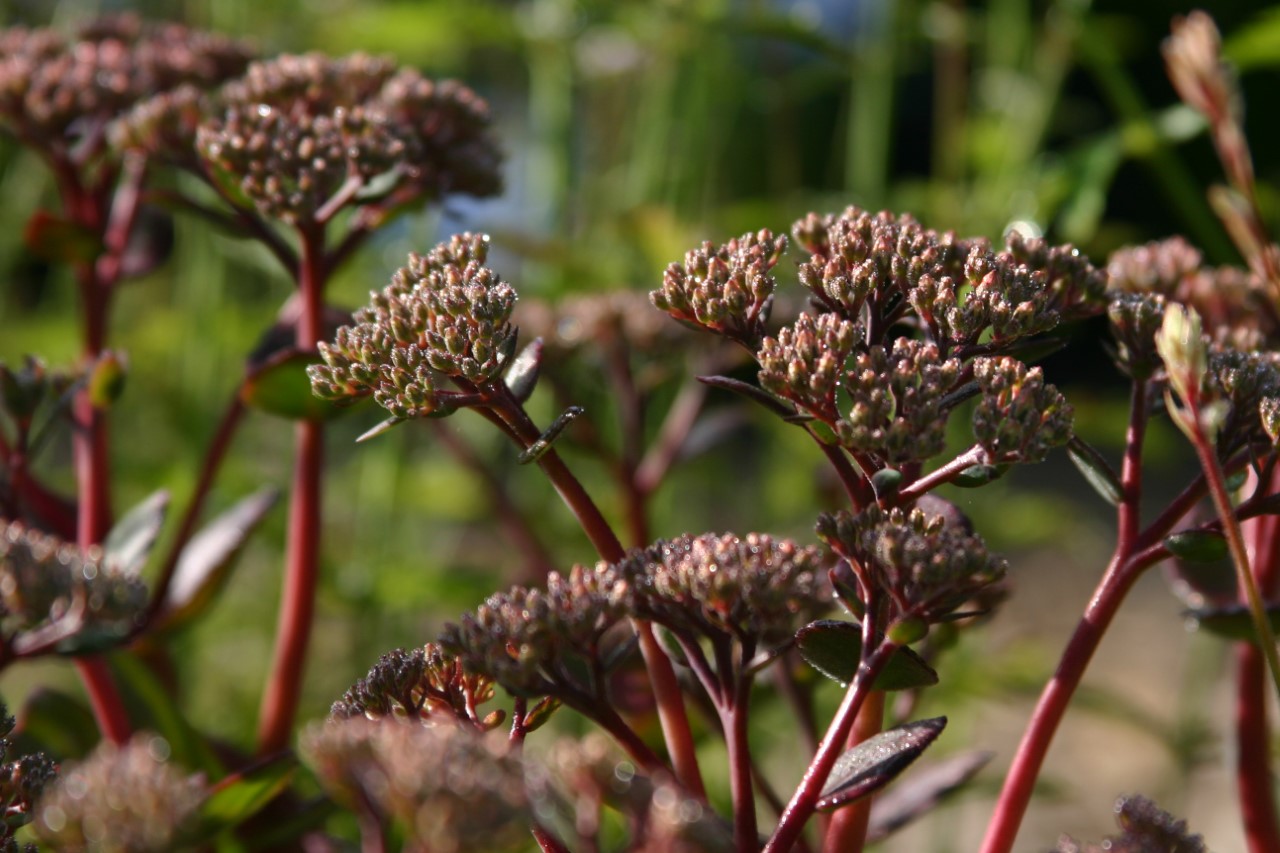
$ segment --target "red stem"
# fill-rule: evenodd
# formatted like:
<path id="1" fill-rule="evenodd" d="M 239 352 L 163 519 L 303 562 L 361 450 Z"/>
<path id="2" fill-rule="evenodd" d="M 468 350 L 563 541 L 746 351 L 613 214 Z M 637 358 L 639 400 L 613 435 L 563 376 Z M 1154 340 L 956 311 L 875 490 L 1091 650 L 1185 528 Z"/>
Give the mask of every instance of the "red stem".
<path id="1" fill-rule="evenodd" d="M 751 678 L 739 675 L 730 703 L 720 706 L 719 710 L 725 732 L 728 755 L 736 848 L 741 853 L 756 853 L 759 849 L 759 836 L 757 826 L 749 737 L 749 699 Z"/>
<path id="2" fill-rule="evenodd" d="M 1239 793 L 1245 837 L 1250 853 L 1266 853 L 1280 849 L 1280 822 L 1277 818 L 1270 758 L 1270 731 L 1268 723 L 1267 677 L 1265 659 L 1260 648 L 1250 643 L 1239 643 L 1236 648 L 1237 671 L 1235 720 L 1236 730 L 1236 782 Z M 1277 547 L 1280 527 L 1275 516 L 1262 516 L 1241 523 L 1251 556 L 1251 563 L 1265 601 L 1273 598 L 1280 574 L 1280 551 Z M 1280 486 L 1280 474 L 1274 471 L 1264 485 L 1266 493 L 1274 493 Z"/>
<path id="3" fill-rule="evenodd" d="M 826 833 L 823 849 L 824 853 L 857 853 L 862 850 L 865 844 L 873 798 L 868 797 L 835 811 Z M 877 690 L 871 692 L 859 713 L 846 747 L 852 748 L 879 733 L 883 727 L 885 703 L 885 692 Z"/>
<path id="4" fill-rule="evenodd" d="M 896 644 L 886 641 L 876 647 L 874 652 L 863 661 L 853 682 L 850 686 L 825 735 L 819 749 L 792 797 L 763 853 L 788 853 L 798 841 L 806 823 L 815 810 L 818 798 L 837 759 L 842 752 L 859 711 L 871 689 L 871 685 L 897 648 Z M 866 619 L 863 625 L 867 624 L 875 620 Z"/>
<path id="5" fill-rule="evenodd" d="M 1020 743 L 988 827 L 980 853 L 1010 853 L 1030 800 L 1034 786 L 1055 733 L 1094 653 L 1132 584 L 1148 564 L 1132 562 L 1132 556 L 1141 539 L 1137 529 L 1142 492 L 1141 455 L 1146 423 L 1147 385 L 1141 381 L 1132 386 L 1130 416 L 1121 473 L 1121 497 L 1117 513 L 1118 536 L 1115 552 L 1107 569 L 1064 651 L 1054 675 L 1043 691 Z"/>
<path id="6" fill-rule="evenodd" d="M 285 573 L 275 650 L 260 714 L 258 734 L 259 755 L 288 747 L 298 707 L 313 619 L 319 568 L 319 541 L 322 521 L 321 494 L 324 441 L 322 422 L 302 420 L 297 423 L 294 471 L 288 525 Z M 322 331 L 322 299 L 325 274 L 322 228 L 300 228 L 301 256 L 298 282 L 303 306 L 296 328 L 296 346 L 303 351 L 314 352 Z"/>

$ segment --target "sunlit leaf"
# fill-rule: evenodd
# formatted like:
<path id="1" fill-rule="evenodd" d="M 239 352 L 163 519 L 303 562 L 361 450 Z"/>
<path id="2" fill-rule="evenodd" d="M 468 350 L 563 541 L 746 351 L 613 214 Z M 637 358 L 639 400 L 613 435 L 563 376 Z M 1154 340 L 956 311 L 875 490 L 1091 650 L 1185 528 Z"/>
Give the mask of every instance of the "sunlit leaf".
<path id="1" fill-rule="evenodd" d="M 944 716 L 916 721 L 879 733 L 847 751 L 838 758 L 819 797 L 817 809 L 827 811 L 847 805 L 865 797 L 884 787 L 907 768 L 933 742 L 946 726 L 947 721 Z"/>
<path id="2" fill-rule="evenodd" d="M 156 541 L 165 521 L 170 495 L 166 490 L 159 490 L 130 510 L 115 524 L 102 542 L 106 563 L 122 573 L 136 574 L 143 567 Z"/>

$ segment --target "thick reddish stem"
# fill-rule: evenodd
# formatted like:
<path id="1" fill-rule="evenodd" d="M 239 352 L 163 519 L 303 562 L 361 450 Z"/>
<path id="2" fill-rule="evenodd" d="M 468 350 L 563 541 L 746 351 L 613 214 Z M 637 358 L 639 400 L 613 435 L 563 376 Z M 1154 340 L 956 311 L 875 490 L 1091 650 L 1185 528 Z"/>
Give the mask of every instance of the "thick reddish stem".
<path id="1" fill-rule="evenodd" d="M 1126 436 L 1126 448 L 1121 471 L 1121 499 L 1117 509 L 1118 538 L 1114 555 L 1063 654 L 1053 677 L 1043 691 L 1020 743 L 988 827 L 980 853 L 1010 853 L 1046 755 L 1056 731 L 1092 657 L 1131 586 L 1146 565 L 1132 563 L 1132 554 L 1142 539 L 1138 527 L 1142 490 L 1141 455 L 1146 426 L 1147 388 L 1144 382 L 1134 382 L 1131 393 L 1130 419 Z"/>
<path id="2" fill-rule="evenodd" d="M 737 685 L 729 704 L 724 705 L 719 708 L 727 745 L 730 772 L 730 783 L 734 814 L 734 831 L 736 847 L 739 853 L 757 853 L 759 845 L 748 728 L 749 712 L 750 678 L 739 676 Z"/>
<path id="3" fill-rule="evenodd" d="M 872 798 L 868 797 L 835 811 L 826 833 L 823 849 L 824 853 L 857 853 L 863 849 L 869 824 Z M 872 691 L 859 713 L 847 744 L 848 748 L 852 748 L 881 732 L 883 726 L 885 695 L 884 691 Z"/>
<path id="4" fill-rule="evenodd" d="M 296 425 L 295 460 L 288 525 L 285 574 L 275 650 L 261 709 L 258 733 L 259 755 L 274 752 L 289 745 L 298 707 L 313 619 L 319 568 L 319 543 L 321 528 L 321 480 L 324 446 L 323 426 L 320 422 L 303 420 Z M 303 305 L 296 329 L 296 346 L 302 351 L 314 351 L 321 335 L 322 301 L 325 267 L 322 229 L 304 229 L 300 232 L 302 249 L 298 281 Z"/>

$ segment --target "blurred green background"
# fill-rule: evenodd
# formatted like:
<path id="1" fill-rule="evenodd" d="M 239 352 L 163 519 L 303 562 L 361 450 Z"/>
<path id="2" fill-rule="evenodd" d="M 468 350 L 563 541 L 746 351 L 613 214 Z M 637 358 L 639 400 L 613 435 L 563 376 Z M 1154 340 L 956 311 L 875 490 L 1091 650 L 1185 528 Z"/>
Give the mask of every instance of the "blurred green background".
<path id="1" fill-rule="evenodd" d="M 492 201 L 459 200 L 397 221 L 341 272 L 330 301 L 353 308 L 414 251 L 463 228 L 490 232 L 497 266 L 528 301 L 657 286 L 664 266 L 698 243 L 765 227 L 783 231 L 803 213 L 836 211 L 849 204 L 911 212 L 931 227 L 998 238 L 1009 227 L 1075 243 L 1099 263 L 1117 246 L 1182 232 L 1217 264 L 1238 260 L 1203 196 L 1220 172 L 1197 116 L 1177 103 L 1163 73 L 1158 46 L 1182 5 L 1136 0 L 1121 2 L 701 0 L 655 2 L 303 0 L 100 3 L 6 0 L 0 23 L 71 27 L 101 12 L 128 10 L 251 38 L 263 52 L 388 53 L 432 76 L 462 78 L 490 101 L 506 158 L 506 192 Z M 303 715 L 315 719 L 384 650 L 430 639 L 438 627 L 513 578 L 520 560 L 493 530 L 488 501 L 467 471 L 423 429 L 403 428 L 357 448 L 352 439 L 378 419 L 364 408 L 339 421 L 330 436 L 322 599 Z M 172 261 L 121 293 L 110 339 L 129 353 L 130 382 L 113 415 L 119 509 L 165 487 L 184 505 L 200 458 L 249 351 L 291 289 L 265 253 L 179 218 Z M 983 744 L 995 719 L 1017 736 L 1030 693 L 1042 682 L 1110 548 L 1108 520 L 1061 459 L 963 499 L 988 539 L 1013 553 L 1019 591 L 1006 618 L 962 647 L 927 709 L 956 715 L 949 748 Z M 819 456 L 797 433 L 754 417 L 750 426 L 677 471 L 653 502 L 654 535 L 734 527 L 807 537 L 822 499 Z M 277 605 L 284 512 L 277 508 L 210 616 L 177 640 L 184 703 L 199 728 L 244 746 L 251 740 Z M 1215 702 L 1206 690 L 1222 650 L 1210 641 L 1182 642 L 1177 603 L 1154 581 L 1136 593 L 1154 615 L 1122 648 L 1131 655 L 1164 635 L 1181 649 L 1173 686 L 1150 697 L 1121 674 L 1124 700 L 1099 686 L 1092 704 L 1107 717 L 1130 719 L 1128 741 L 1168 746 L 1149 777 L 1175 794 L 1171 809 L 1189 806 L 1185 779 L 1223 756 L 1195 734 Z M 52 201 L 50 181 L 36 158 L 4 139 L 0 152 L 0 361 L 34 352 L 59 365 L 76 359 L 75 294 L 67 275 L 31 257 L 18 238 L 31 211 Z M 1273 108 L 1280 55 L 1280 9 L 1227 0 L 1212 9 L 1242 76 L 1265 213 L 1274 220 L 1280 175 L 1280 113 Z M 593 559 L 587 544 L 535 471 L 520 467 L 484 425 L 463 413 L 445 423 L 484 454 L 563 565 Z M 1081 432 L 1104 448 L 1117 447 L 1124 402 L 1094 328 L 1047 368 L 1079 407 Z M 282 421 L 256 414 L 241 432 L 212 498 L 214 511 L 268 482 L 287 488 L 292 433 Z M 1109 826 L 1109 798 L 1141 783 L 1122 775 L 1082 803 L 1052 813 L 1054 830 L 1025 836 L 1047 847 L 1060 829 L 1097 836 Z M 584 357 L 574 379 L 606 441 L 617 442 L 606 381 Z M 900 849 L 964 850 L 987 808 L 980 803 L 954 819 L 964 830 L 922 830 Z M 51 663 L 11 669 L 0 688 L 14 702 L 35 683 L 74 683 L 66 665 Z M 612 513 L 619 510 L 606 470 L 581 453 L 570 458 Z M 655 391 L 653 427 L 679 383 L 669 368 Z M 68 485 L 64 451 L 55 448 L 39 462 L 56 481 Z M 1050 778 L 1095 784 L 1068 756 Z M 1174 455 L 1178 439 L 1156 432 L 1152 456 Z M 1166 664 L 1140 654 L 1136 669 L 1169 678 Z M 555 415 L 554 402 L 541 392 L 533 404 L 543 424 Z"/>

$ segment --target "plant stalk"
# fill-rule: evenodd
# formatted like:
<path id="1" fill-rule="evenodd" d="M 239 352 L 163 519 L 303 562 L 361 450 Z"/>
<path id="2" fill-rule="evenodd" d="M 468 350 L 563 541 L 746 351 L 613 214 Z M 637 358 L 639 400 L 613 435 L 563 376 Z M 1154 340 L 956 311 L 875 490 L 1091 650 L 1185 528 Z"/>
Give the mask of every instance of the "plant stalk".
<path id="1" fill-rule="evenodd" d="M 867 797 L 835 811 L 826 833 L 823 849 L 824 853 L 860 853 L 865 844 L 873 798 Z M 868 696 L 860 711 L 847 743 L 847 748 L 852 748 L 881 732 L 883 725 L 885 702 L 885 691 L 873 690 Z"/>

